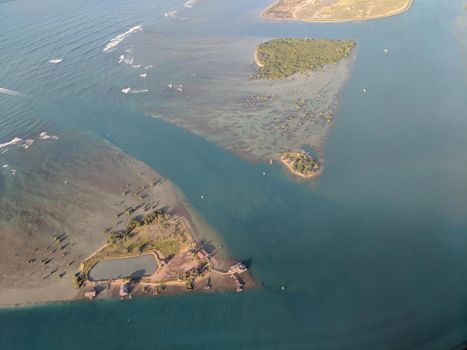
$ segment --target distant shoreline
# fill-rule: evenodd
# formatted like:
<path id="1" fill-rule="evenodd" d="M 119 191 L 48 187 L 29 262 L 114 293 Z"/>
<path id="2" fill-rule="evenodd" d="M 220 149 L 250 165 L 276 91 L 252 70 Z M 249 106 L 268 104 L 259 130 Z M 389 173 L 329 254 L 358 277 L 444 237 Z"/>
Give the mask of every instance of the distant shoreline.
<path id="1" fill-rule="evenodd" d="M 412 7 L 414 0 L 409 0 L 406 6 L 396 11 L 383 14 L 379 15 L 370 16 L 365 18 L 359 18 L 337 19 L 311 18 L 299 18 L 295 17 L 295 10 L 294 13 L 294 17 L 281 18 L 271 15 L 265 14 L 270 10 L 279 4 L 283 0 L 278 0 L 264 10 L 260 12 L 260 17 L 267 20 L 272 21 L 298 21 L 310 23 L 342 23 L 356 21 L 365 21 L 381 19 L 398 15 L 403 13 L 407 11 Z"/>

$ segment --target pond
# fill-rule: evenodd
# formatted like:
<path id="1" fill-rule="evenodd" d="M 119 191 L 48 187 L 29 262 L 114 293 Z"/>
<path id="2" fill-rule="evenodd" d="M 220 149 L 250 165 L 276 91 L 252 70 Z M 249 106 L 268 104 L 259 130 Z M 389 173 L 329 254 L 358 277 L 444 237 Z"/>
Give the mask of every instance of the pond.
<path id="1" fill-rule="evenodd" d="M 93 281 L 102 280 L 106 280 L 122 278 L 139 278 L 153 274 L 157 269 L 157 264 L 154 255 L 149 254 L 127 258 L 120 258 L 102 261 L 97 263 L 89 272 L 89 279 Z"/>

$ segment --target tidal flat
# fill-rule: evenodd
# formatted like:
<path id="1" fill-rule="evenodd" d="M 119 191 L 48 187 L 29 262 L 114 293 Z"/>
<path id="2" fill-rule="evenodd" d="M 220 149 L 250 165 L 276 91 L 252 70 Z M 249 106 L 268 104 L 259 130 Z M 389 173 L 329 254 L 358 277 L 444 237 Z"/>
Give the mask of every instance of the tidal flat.
<path id="1" fill-rule="evenodd" d="M 2 199 L 0 203 L 0 274 L 2 281 L 0 292 L 0 306 L 32 304 L 74 299 L 83 293 L 74 287 L 73 278 L 83 260 L 106 242 L 111 232 L 123 229 L 130 217 L 121 213 L 131 212 L 133 216 L 140 215 L 149 210 L 161 209 L 184 220 L 194 239 L 212 237 L 205 223 L 200 223 L 197 215 L 190 210 L 176 187 L 171 183 L 146 165 L 126 155 L 116 147 L 105 141 L 87 133 L 63 132 L 56 135 L 43 134 L 35 141 L 11 143 L 4 147 L 0 156 L 0 194 Z"/>
<path id="2" fill-rule="evenodd" d="M 133 63 L 127 68 L 134 71 L 135 79 L 128 84 L 138 90 L 148 90 L 143 94 L 129 94 L 125 97 L 133 101 L 135 106 L 149 116 L 162 119 L 189 130 L 234 153 L 253 162 L 276 159 L 281 152 L 308 147 L 321 154 L 338 108 L 340 95 L 345 84 L 350 75 L 355 58 L 356 50 L 336 64 L 325 65 L 322 69 L 305 74 L 296 74 L 281 80 L 252 79 L 257 72 L 255 54 L 256 46 L 268 39 L 262 38 L 195 38 L 144 32 L 140 32 L 133 36 L 113 54 L 117 57 L 122 54 Z M 144 67 L 152 67 L 144 79 L 137 78 Z"/>

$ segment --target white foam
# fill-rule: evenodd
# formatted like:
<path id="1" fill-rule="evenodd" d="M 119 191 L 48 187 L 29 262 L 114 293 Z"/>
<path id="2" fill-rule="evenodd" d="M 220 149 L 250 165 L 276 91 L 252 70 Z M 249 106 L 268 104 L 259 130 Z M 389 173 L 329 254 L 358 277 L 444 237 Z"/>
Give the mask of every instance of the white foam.
<path id="1" fill-rule="evenodd" d="M 142 89 L 140 90 L 130 90 L 130 93 L 133 94 L 144 93 L 150 91 L 147 89 Z"/>
<path id="2" fill-rule="evenodd" d="M 148 69 L 154 67 L 151 65 L 147 65 L 143 68 L 147 70 Z"/>
<path id="3" fill-rule="evenodd" d="M 132 57 L 126 57 L 123 59 L 123 63 L 125 64 L 132 65 L 134 60 L 134 58 Z"/>
<path id="4" fill-rule="evenodd" d="M 1 88 L 0 86 L 0 93 L 16 96 L 26 96 L 23 93 L 13 90 L 5 88 Z"/>
<path id="5" fill-rule="evenodd" d="M 147 73 L 144 73 L 139 75 L 141 78 L 146 78 L 147 77 Z"/>
<path id="6" fill-rule="evenodd" d="M 167 12 L 164 14 L 166 18 L 167 17 L 174 18 L 176 16 L 176 12 L 178 11 L 175 10 L 173 11 Z"/>
<path id="7" fill-rule="evenodd" d="M 50 63 L 55 64 L 56 64 L 60 63 L 64 60 L 60 58 L 57 58 L 49 60 Z"/>
<path id="8" fill-rule="evenodd" d="M 10 172 L 11 170 L 11 175 L 15 175 L 16 173 L 16 169 L 11 169 Z"/>
<path id="9" fill-rule="evenodd" d="M 141 68 L 141 65 L 139 64 L 135 65 L 132 65 L 132 68 Z"/>
<path id="10" fill-rule="evenodd" d="M 14 138 L 10 141 L 2 144 L 0 144 L 0 149 L 3 148 L 20 143 L 23 140 L 20 138 L 16 137 Z"/>
<path id="11" fill-rule="evenodd" d="M 20 145 L 25 149 L 27 149 L 33 144 L 34 140 L 30 139 L 27 139 L 29 140 L 26 140 L 24 144 Z"/>
<path id="12" fill-rule="evenodd" d="M 185 2 L 184 7 L 189 8 L 191 8 L 199 2 L 199 0 L 189 0 Z"/>
<path id="13" fill-rule="evenodd" d="M 123 55 L 122 54 L 119 58 L 118 64 L 119 62 L 119 64 L 122 63 L 123 59 L 124 61 L 125 56 Z"/>
<path id="14" fill-rule="evenodd" d="M 43 140 L 53 139 L 54 140 L 58 140 L 58 136 L 52 135 L 48 135 L 47 132 L 41 132 L 39 136 L 40 139 Z"/>
<path id="15" fill-rule="evenodd" d="M 142 31 L 142 26 L 138 25 L 131 28 L 127 31 L 123 33 L 118 35 L 110 40 L 110 42 L 106 44 L 106 45 L 103 50 L 103 52 L 108 52 L 115 48 L 115 47 L 132 34 L 139 31 Z"/>

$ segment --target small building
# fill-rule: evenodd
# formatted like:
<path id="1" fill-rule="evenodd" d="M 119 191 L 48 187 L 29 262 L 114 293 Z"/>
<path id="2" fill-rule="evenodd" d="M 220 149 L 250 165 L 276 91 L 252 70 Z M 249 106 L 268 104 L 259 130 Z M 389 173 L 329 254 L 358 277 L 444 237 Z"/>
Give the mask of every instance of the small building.
<path id="1" fill-rule="evenodd" d="M 242 292 L 244 288 L 244 283 L 236 273 L 231 274 L 231 276 L 235 281 L 237 290 L 236 288 L 237 293 L 238 292 Z"/>
<path id="2" fill-rule="evenodd" d="M 130 290 L 130 286 L 129 283 L 123 283 L 120 287 L 119 296 L 120 294 L 121 299 L 124 299 L 128 297 L 129 295 Z"/>
<path id="3" fill-rule="evenodd" d="M 203 259 L 207 259 L 211 256 L 210 255 L 205 249 L 199 249 L 196 254 L 197 254 L 198 258 Z"/>
<path id="4" fill-rule="evenodd" d="M 93 300 L 96 296 L 97 295 L 96 290 L 93 289 L 93 290 L 85 292 L 84 296 L 90 300 Z"/>
<path id="5" fill-rule="evenodd" d="M 240 262 L 236 264 L 231 266 L 228 271 L 228 273 L 232 275 L 235 274 L 240 274 L 248 269 L 246 267 L 243 263 Z"/>

